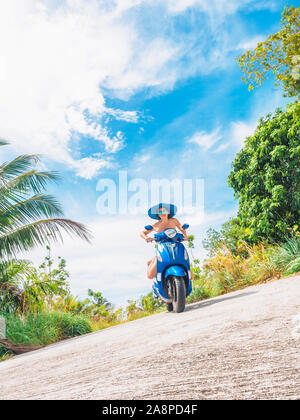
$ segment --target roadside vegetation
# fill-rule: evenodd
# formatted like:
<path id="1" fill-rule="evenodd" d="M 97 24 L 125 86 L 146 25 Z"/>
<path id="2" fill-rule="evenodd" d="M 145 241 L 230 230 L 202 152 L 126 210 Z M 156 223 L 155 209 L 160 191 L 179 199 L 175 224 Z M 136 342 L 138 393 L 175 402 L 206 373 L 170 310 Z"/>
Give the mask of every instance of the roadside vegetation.
<path id="1" fill-rule="evenodd" d="M 245 139 L 244 146 L 232 163 L 232 170 L 227 181 L 233 189 L 239 204 L 237 217 L 224 223 L 220 231 L 210 229 L 202 245 L 207 251 L 207 258 L 201 267 L 196 259 L 193 264 L 194 278 L 194 289 L 187 301 L 192 302 L 221 294 L 283 276 L 294 274 L 300 271 L 300 235 L 299 231 L 300 211 L 300 107 L 299 99 L 300 89 L 300 9 L 292 6 L 283 9 L 280 31 L 268 37 L 264 42 L 260 42 L 254 50 L 246 52 L 237 60 L 244 74 L 242 80 L 247 84 L 250 91 L 260 86 L 272 72 L 275 77 L 275 86 L 283 84 L 284 96 L 294 98 L 294 102 L 290 103 L 285 110 L 278 109 L 259 120 L 254 135 Z M 190 236 L 190 247 L 193 247 L 193 237 Z"/>
<path id="2" fill-rule="evenodd" d="M 250 89 L 259 86 L 265 79 L 268 72 L 274 72 L 278 83 L 283 83 L 285 95 L 296 99 L 283 110 L 279 109 L 259 120 L 254 135 L 245 139 L 244 146 L 234 160 L 228 182 L 233 189 L 239 205 L 237 216 L 223 224 L 219 231 L 209 229 L 203 244 L 208 256 L 202 262 L 192 257 L 192 269 L 194 273 L 193 290 L 188 299 L 189 304 L 242 288 L 300 272 L 300 235 L 299 231 L 300 209 L 300 116 L 299 92 L 300 70 L 299 8 L 284 8 L 281 31 L 269 37 L 255 49 L 247 52 L 238 59 Z M 39 161 L 39 156 L 24 155 L 0 165 L 0 315 L 6 318 L 6 339 L 0 339 L 0 361 L 17 354 L 32 350 L 57 341 L 95 331 L 163 311 L 165 306 L 152 297 L 152 291 L 138 300 L 130 300 L 125 308 L 116 308 L 99 293 L 89 289 L 85 300 L 71 294 L 66 261 L 62 257 L 55 261 L 51 257 L 51 242 L 61 240 L 62 230 L 88 241 L 92 238 L 86 227 L 77 222 L 63 218 L 63 212 L 55 198 L 45 193 L 46 183 L 59 180 L 56 173 L 39 171 L 34 168 Z M 19 253 L 37 246 L 45 246 L 47 254 L 43 263 L 37 269 L 30 261 L 18 259 Z M 188 244 L 191 256 L 194 245 L 194 237 L 190 234 Z M 7 142 L 1 141 L 3 147 Z"/>
<path id="3" fill-rule="evenodd" d="M 229 249 L 225 243 L 220 243 L 212 257 L 204 261 L 202 268 L 197 264 L 193 266 L 194 276 L 193 290 L 188 299 L 189 304 L 206 298 L 210 298 L 249 286 L 265 282 L 269 280 L 291 275 L 300 272 L 300 236 L 298 235 L 289 239 L 280 245 L 273 245 L 266 243 L 260 243 L 256 245 L 250 245 L 245 242 L 237 247 L 235 252 Z"/>
<path id="4" fill-rule="evenodd" d="M 164 306 L 153 297 L 151 292 L 136 301 L 128 301 L 128 305 L 124 308 L 116 308 L 104 298 L 100 292 L 95 292 L 89 289 L 87 299 L 80 299 L 72 295 L 69 286 L 69 274 L 66 268 L 66 260 L 59 258 L 56 267 L 51 256 L 51 249 L 48 244 L 45 260 L 37 270 L 29 261 L 13 260 L 5 264 L 0 273 L 0 313 L 6 320 L 6 339 L 0 339 L 0 361 L 21 353 L 37 349 L 51 343 L 85 334 L 146 316 L 164 310 Z"/>

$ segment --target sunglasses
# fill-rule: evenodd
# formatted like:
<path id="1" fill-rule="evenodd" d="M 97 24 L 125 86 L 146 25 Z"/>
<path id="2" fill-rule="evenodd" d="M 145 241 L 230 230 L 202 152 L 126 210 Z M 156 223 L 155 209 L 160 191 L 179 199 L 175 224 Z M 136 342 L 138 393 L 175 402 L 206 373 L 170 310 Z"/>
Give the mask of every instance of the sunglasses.
<path id="1" fill-rule="evenodd" d="M 167 214 L 168 214 L 168 212 L 165 208 L 164 210 L 158 211 L 158 215 Z"/>

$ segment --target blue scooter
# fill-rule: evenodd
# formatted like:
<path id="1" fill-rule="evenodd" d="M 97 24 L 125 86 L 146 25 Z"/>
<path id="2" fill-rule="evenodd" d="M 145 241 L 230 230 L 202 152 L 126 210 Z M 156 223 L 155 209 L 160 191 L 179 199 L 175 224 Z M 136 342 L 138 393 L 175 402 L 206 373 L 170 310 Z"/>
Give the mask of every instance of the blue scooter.
<path id="1" fill-rule="evenodd" d="M 187 251 L 182 243 L 183 239 L 183 235 L 179 233 L 173 228 L 169 228 L 160 233 L 154 234 L 154 238 L 151 239 L 156 242 L 157 270 L 157 276 L 152 285 L 154 297 L 159 299 L 165 302 L 169 312 L 173 311 L 177 313 L 185 311 L 186 297 L 192 292 L 191 272 L 189 258 Z M 186 224 L 182 227 L 186 229 L 190 226 Z"/>

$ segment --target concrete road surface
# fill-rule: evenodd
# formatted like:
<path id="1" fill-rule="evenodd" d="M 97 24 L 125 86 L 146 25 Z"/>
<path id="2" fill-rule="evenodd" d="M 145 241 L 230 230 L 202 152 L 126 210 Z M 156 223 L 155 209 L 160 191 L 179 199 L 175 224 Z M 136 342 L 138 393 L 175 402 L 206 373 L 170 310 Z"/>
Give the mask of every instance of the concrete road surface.
<path id="1" fill-rule="evenodd" d="M 28 354 L 19 356 L 0 363 L 0 399 L 215 399 L 300 399 L 300 275 L 249 288 L 188 306 L 183 314 L 163 313 L 141 319 L 81 337 L 68 340 Z"/>

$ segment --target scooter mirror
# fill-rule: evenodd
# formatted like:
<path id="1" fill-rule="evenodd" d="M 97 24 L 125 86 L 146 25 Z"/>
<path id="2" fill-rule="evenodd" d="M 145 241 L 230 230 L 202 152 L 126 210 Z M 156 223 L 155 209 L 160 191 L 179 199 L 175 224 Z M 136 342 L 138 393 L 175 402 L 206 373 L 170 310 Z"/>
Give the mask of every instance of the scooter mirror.
<path id="1" fill-rule="evenodd" d="M 189 224 L 185 224 L 181 227 L 183 227 L 183 229 L 188 229 L 189 228 Z"/>

